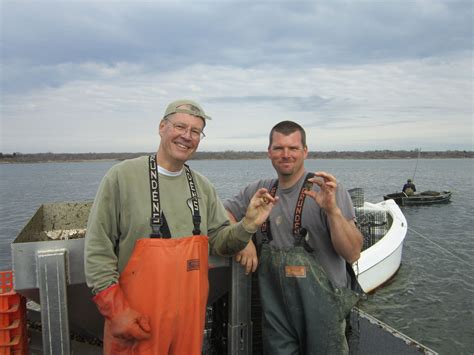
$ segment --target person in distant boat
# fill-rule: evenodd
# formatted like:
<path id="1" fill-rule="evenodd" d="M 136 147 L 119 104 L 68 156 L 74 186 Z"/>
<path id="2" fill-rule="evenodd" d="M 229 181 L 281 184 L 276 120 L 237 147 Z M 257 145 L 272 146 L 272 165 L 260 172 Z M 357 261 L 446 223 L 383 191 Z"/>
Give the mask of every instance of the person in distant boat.
<path id="1" fill-rule="evenodd" d="M 123 161 L 110 169 L 101 182 L 89 216 L 85 241 L 85 273 L 88 286 L 92 288 L 94 301 L 105 319 L 104 334 L 104 354 L 180 354 L 201 355 L 206 305 L 208 294 L 208 251 L 215 254 L 231 256 L 245 247 L 253 234 L 268 217 L 274 198 L 262 188 L 256 192 L 241 223 L 231 224 L 213 185 L 202 175 L 188 167 L 185 163 L 196 150 L 204 134 L 203 130 L 208 117 L 199 104 L 189 100 L 179 100 L 169 104 L 159 125 L 160 144 L 156 154 Z M 263 203 L 263 199 L 271 203 Z"/>
<path id="2" fill-rule="evenodd" d="M 245 249 L 236 255 L 236 260 L 242 263 L 242 259 L 247 260 L 247 272 L 258 270 L 257 274 L 262 308 L 262 333 L 264 354 L 278 355 L 297 354 L 348 354 L 348 346 L 345 336 L 345 318 L 360 297 L 350 289 L 345 263 L 354 263 L 360 256 L 363 237 L 354 222 L 355 214 L 350 196 L 334 176 L 326 172 L 307 173 L 304 162 L 308 154 L 305 130 L 298 124 L 291 121 L 282 121 L 273 127 L 269 136 L 268 155 L 277 174 L 277 178 L 261 180 L 249 185 L 233 198 L 223 201 L 231 220 L 238 221 L 242 219 L 253 195 L 262 188 L 266 189 L 276 200 L 268 219 L 257 231 L 255 239 L 259 252 L 257 257 L 255 244 L 251 241 Z"/>
<path id="3" fill-rule="evenodd" d="M 412 181 L 412 179 L 408 179 L 407 181 L 408 182 L 404 184 L 402 191 L 403 192 L 408 196 L 409 196 L 413 195 L 416 190 L 415 184 Z"/>

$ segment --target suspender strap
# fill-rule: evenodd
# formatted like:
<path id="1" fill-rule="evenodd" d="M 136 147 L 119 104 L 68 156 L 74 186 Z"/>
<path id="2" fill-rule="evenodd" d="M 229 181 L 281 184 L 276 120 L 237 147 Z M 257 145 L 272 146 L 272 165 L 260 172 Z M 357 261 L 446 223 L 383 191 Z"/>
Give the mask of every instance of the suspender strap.
<path id="1" fill-rule="evenodd" d="M 313 177 L 315 175 L 312 173 L 308 173 L 305 178 L 304 182 L 300 191 L 297 202 L 294 213 L 293 228 L 293 234 L 295 237 L 300 235 L 301 224 L 302 218 L 302 213 L 306 195 L 305 195 L 304 191 L 309 190 L 312 188 L 312 184 L 307 181 L 309 179 Z"/>
<path id="2" fill-rule="evenodd" d="M 159 188 L 158 166 L 154 155 L 149 155 L 149 175 L 151 199 L 151 215 L 150 224 L 153 232 L 150 234 L 150 238 L 170 238 L 171 234 L 165 217 L 161 209 L 160 201 Z M 185 169 L 187 180 L 189 186 L 191 197 L 188 201 L 188 205 L 192 211 L 193 225 L 193 235 L 201 235 L 200 229 L 201 217 L 200 215 L 197 191 L 192 174 L 191 169 L 185 163 Z"/>
<path id="3" fill-rule="evenodd" d="M 308 244 L 306 240 L 307 234 L 307 230 L 301 227 L 302 225 L 302 214 L 304 203 L 306 196 L 307 195 L 303 192 L 312 189 L 312 183 L 307 180 L 314 177 L 314 173 L 308 173 L 306 176 L 299 194 L 297 204 L 295 208 L 293 226 L 293 234 L 295 238 L 294 246 L 303 246 L 306 251 L 310 253 L 315 250 Z"/>
<path id="4" fill-rule="evenodd" d="M 159 192 L 159 185 L 158 172 L 156 160 L 154 155 L 149 155 L 149 179 L 150 183 L 151 203 L 151 215 L 150 224 L 152 229 L 152 233 L 150 234 L 150 238 L 162 238 L 163 236 L 161 229 L 163 224 L 163 220 L 161 210 Z"/>
<path id="5" fill-rule="evenodd" d="M 191 171 L 188 165 L 184 165 L 191 196 L 188 200 L 188 205 L 192 211 L 193 224 L 194 228 L 193 231 L 193 235 L 200 235 L 201 233 L 200 228 L 201 218 L 199 210 L 199 203 L 198 198 L 197 191 Z"/>

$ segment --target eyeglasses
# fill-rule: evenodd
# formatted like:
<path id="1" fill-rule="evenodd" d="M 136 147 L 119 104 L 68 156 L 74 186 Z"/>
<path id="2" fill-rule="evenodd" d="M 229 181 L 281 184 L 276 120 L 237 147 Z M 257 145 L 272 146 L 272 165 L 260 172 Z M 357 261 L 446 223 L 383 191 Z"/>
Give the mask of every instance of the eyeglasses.
<path id="1" fill-rule="evenodd" d="M 192 138 L 196 140 L 201 139 L 203 139 L 205 136 L 204 132 L 200 129 L 191 127 L 183 123 L 175 123 L 167 119 L 166 119 L 173 127 L 176 132 L 182 135 L 187 133 L 188 129 L 190 132 L 190 134 Z"/>

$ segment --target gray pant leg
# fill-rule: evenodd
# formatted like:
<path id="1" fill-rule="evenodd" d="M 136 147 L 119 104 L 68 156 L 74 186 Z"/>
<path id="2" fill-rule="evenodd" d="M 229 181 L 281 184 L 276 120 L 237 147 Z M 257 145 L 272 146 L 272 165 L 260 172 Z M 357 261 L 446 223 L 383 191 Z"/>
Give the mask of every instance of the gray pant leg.
<path id="1" fill-rule="evenodd" d="M 259 269 L 259 278 L 263 316 L 263 342 L 265 354 L 280 354 L 284 355 L 293 354 L 346 354 L 348 350 L 344 332 L 345 328 L 345 316 L 357 300 L 357 296 L 351 291 L 345 288 L 335 288 L 327 277 L 325 271 L 314 257 L 299 247 L 289 250 L 279 250 L 268 246 L 263 248 Z M 304 277 L 287 277 L 285 270 L 286 265 L 293 266 L 304 266 L 306 272 Z"/>
<path id="2" fill-rule="evenodd" d="M 259 261 L 258 278 L 262 308 L 262 337 L 264 354 L 269 355 L 300 355 L 298 337 L 287 316 L 286 307 L 282 291 L 280 277 L 280 271 L 281 255 L 277 252 L 271 253 L 264 247 Z"/>

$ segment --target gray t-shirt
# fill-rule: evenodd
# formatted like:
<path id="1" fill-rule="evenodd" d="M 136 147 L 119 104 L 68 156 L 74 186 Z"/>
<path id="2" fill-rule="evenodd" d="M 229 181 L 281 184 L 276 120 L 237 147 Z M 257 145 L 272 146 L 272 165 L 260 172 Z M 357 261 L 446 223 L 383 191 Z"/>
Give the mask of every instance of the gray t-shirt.
<path id="1" fill-rule="evenodd" d="M 333 247 L 330 237 L 329 225 L 325 211 L 310 197 L 306 197 L 303 208 L 301 226 L 308 231 L 308 243 L 314 250 L 314 254 L 325 270 L 328 276 L 336 286 L 347 286 L 345 260 L 337 254 Z M 287 189 L 277 188 L 276 195 L 280 199 L 272 210 L 269 218 L 272 238 L 271 245 L 281 248 L 294 246 L 293 225 L 296 203 L 307 173 L 305 173 L 302 178 L 293 186 Z M 267 179 L 250 184 L 232 198 L 224 201 L 224 207 L 231 212 L 238 221 L 243 218 L 251 198 L 259 188 L 265 187 L 270 190 L 277 179 Z M 355 214 L 351 199 L 347 192 L 339 182 L 336 194 L 336 201 L 344 216 L 348 219 L 355 219 Z M 260 229 L 257 233 L 257 242 L 261 243 L 262 237 Z M 315 183 L 312 189 L 318 192 L 319 188 Z"/>

